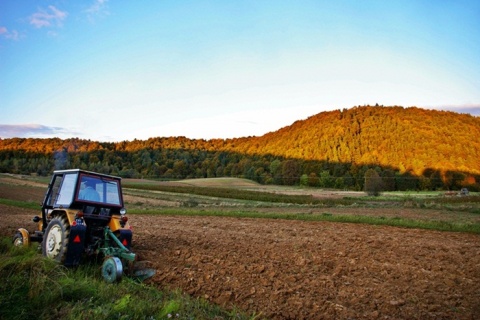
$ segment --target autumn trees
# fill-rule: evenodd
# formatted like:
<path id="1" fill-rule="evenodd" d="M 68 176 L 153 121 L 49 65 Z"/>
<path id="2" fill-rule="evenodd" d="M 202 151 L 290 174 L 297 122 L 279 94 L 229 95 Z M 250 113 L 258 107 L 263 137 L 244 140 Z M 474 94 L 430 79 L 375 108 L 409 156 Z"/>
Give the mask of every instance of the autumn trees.
<path id="1" fill-rule="evenodd" d="M 447 112 L 397 107 L 357 107 L 321 113 L 260 137 L 202 140 L 182 137 L 154 138 L 113 143 L 77 139 L 26 139 L 20 138 L 0 139 L 0 172 L 48 175 L 55 169 L 78 168 L 127 177 L 142 177 L 166 179 L 203 178 L 225 176 L 246 178 L 265 184 L 301 185 L 314 187 L 364 190 L 372 168 L 382 180 L 384 190 L 426 190 L 467 188 L 471 190 L 480 189 L 480 118 L 472 116 Z"/>

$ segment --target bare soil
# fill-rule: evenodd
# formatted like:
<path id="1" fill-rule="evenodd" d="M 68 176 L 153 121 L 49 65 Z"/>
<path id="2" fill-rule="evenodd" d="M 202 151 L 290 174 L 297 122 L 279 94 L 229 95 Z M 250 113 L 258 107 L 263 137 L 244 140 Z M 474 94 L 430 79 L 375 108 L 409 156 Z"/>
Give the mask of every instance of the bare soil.
<path id="1" fill-rule="evenodd" d="M 443 232 L 357 224 L 215 217 L 198 217 L 131 215 L 130 219 L 134 234 L 134 252 L 151 263 L 158 273 L 147 283 L 162 288 L 178 288 L 189 294 L 229 308 L 234 306 L 269 319 L 480 319 L 480 235 Z M 0 237 L 11 236 L 19 226 L 33 231 L 35 227 L 31 218 L 40 212 L 0 204 Z M 23 193 L 15 188 L 0 188 L 0 198 L 16 198 L 35 197 L 35 189 Z"/>

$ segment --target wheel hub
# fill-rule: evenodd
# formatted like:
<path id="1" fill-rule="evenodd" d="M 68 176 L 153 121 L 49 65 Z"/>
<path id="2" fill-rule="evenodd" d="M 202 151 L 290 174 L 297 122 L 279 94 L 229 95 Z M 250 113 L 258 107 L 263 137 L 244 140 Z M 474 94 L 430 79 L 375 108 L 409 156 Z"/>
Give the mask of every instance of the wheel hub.
<path id="1" fill-rule="evenodd" d="M 47 251 L 48 249 L 47 255 L 52 258 L 54 258 L 58 253 L 60 251 L 62 235 L 59 227 L 55 226 L 50 231 L 48 235 L 47 244 Z"/>

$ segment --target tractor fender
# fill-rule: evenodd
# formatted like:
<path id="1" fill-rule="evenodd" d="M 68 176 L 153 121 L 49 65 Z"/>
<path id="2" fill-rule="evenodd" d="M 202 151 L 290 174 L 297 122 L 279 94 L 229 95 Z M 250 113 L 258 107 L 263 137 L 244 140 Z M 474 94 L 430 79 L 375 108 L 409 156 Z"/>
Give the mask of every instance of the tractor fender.
<path id="1" fill-rule="evenodd" d="M 82 219 L 76 219 L 70 226 L 70 233 L 69 237 L 67 255 L 64 264 L 66 266 L 75 266 L 79 264 L 82 258 L 85 249 L 85 245 L 86 231 L 87 228 L 85 224 Z"/>
<path id="2" fill-rule="evenodd" d="M 116 231 L 115 234 L 122 244 L 123 246 L 129 250 L 130 250 L 132 242 L 132 231 L 128 229 L 120 229 Z"/>
<path id="3" fill-rule="evenodd" d="M 65 216 L 70 226 L 74 223 L 76 214 L 77 214 L 78 210 L 65 209 L 61 210 L 55 209 L 48 214 L 48 219 L 51 219 L 57 216 Z"/>
<path id="4" fill-rule="evenodd" d="M 68 240 L 67 250 L 64 262 L 64 266 L 74 266 L 78 265 L 81 261 L 85 248 L 86 229 L 87 229 L 85 222 L 81 219 L 75 219 L 75 213 L 70 210 L 56 210 L 50 213 L 51 218 L 57 217 L 64 216 L 68 222 L 70 230 Z"/>
<path id="5" fill-rule="evenodd" d="M 113 215 L 110 220 L 109 225 L 110 230 L 112 230 L 112 232 L 115 232 L 121 229 L 125 229 L 130 230 L 131 228 L 129 223 L 128 222 L 128 221 L 122 224 L 121 221 L 121 217 L 117 215 Z"/>

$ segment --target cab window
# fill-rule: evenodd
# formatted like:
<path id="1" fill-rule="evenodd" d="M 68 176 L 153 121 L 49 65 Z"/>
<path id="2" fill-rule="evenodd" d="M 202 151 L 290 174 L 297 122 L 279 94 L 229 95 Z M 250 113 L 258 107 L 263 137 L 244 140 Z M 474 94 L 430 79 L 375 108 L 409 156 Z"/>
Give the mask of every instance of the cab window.
<path id="1" fill-rule="evenodd" d="M 58 180 L 61 180 L 61 185 L 57 195 L 55 205 L 58 206 L 62 205 L 63 206 L 70 206 L 71 203 L 73 199 L 76 181 L 77 175 L 75 174 L 65 174 L 62 180 L 57 178 L 55 182 Z M 54 191 L 55 193 L 55 188 Z"/>
<path id="2" fill-rule="evenodd" d="M 100 203 L 110 205 L 120 205 L 120 199 L 119 182 L 115 180 L 108 179 L 101 177 L 97 177 L 82 175 L 80 181 L 80 185 L 78 197 L 78 200 L 83 201 Z"/>

